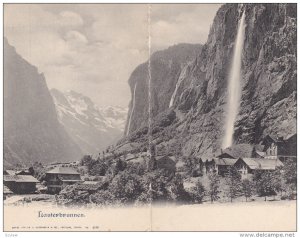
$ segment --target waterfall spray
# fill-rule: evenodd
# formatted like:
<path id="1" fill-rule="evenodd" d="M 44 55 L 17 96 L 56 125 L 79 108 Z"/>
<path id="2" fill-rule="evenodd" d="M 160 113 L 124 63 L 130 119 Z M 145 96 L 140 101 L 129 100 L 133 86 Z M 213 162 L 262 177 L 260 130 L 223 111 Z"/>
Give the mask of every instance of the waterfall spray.
<path id="1" fill-rule="evenodd" d="M 245 11 L 244 11 L 241 18 L 239 22 L 238 30 L 235 42 L 233 59 L 232 61 L 228 84 L 228 90 L 227 115 L 225 127 L 225 136 L 223 140 L 222 148 L 224 149 L 229 147 L 232 145 L 234 130 L 234 124 L 239 111 L 240 102 L 241 94 L 241 89 L 240 80 L 241 76 L 242 54 L 244 41 L 245 21 Z"/>
<path id="2" fill-rule="evenodd" d="M 126 136 L 128 136 L 130 132 L 130 129 L 132 117 L 135 107 L 135 99 L 136 89 L 137 83 L 136 81 L 134 88 L 133 95 L 132 104 L 132 108 L 129 119 L 127 129 Z"/>
<path id="3" fill-rule="evenodd" d="M 186 64 L 188 65 L 185 65 L 181 72 L 175 87 L 175 89 L 172 95 L 170 100 L 169 107 L 170 109 L 174 104 L 175 98 L 179 87 L 186 76 L 187 70 L 190 65 L 190 63 Z"/>

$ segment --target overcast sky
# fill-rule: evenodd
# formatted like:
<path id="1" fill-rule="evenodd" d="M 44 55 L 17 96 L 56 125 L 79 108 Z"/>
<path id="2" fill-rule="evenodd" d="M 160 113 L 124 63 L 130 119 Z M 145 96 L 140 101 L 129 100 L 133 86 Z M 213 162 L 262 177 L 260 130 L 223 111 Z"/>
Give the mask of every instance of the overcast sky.
<path id="1" fill-rule="evenodd" d="M 49 89 L 56 88 L 63 91 L 68 90 L 73 90 L 88 96 L 101 107 L 118 105 L 127 107 L 131 97 L 128 83 L 128 78 L 135 67 L 147 60 L 148 56 L 148 29 L 147 22 L 148 4 L 127 4 L 123 5 L 111 4 L 12 4 L 4 4 L 4 33 L 10 44 L 14 46 L 19 54 L 45 74 Z M 152 49 L 163 49 L 178 43 L 205 43 L 215 14 L 221 4 L 173 4 L 152 4 L 151 19 L 151 35 Z"/>

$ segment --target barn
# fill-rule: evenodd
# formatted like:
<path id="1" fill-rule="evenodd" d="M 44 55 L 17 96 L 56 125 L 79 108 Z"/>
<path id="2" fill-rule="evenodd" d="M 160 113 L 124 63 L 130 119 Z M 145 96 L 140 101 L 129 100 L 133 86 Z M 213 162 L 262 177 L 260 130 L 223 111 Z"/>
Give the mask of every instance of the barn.
<path id="1" fill-rule="evenodd" d="M 8 188 L 13 192 L 19 194 L 27 194 L 34 193 L 36 190 L 36 185 L 39 181 L 37 179 L 30 175 L 4 175 L 4 185 Z"/>

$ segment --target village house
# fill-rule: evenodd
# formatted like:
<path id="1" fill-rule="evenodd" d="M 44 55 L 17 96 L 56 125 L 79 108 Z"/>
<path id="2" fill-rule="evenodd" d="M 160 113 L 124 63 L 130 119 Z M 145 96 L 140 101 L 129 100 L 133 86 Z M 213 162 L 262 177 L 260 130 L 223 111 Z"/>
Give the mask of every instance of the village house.
<path id="1" fill-rule="evenodd" d="M 253 175 L 256 170 L 270 171 L 274 171 L 277 167 L 283 166 L 283 163 L 278 159 L 269 159 L 251 158 L 239 158 L 234 165 L 235 168 L 239 171 L 242 176 L 242 178 L 248 178 L 252 175 Z"/>
<path id="2" fill-rule="evenodd" d="M 239 158 L 249 157 L 253 158 L 254 157 L 261 157 L 260 153 L 257 149 L 255 145 L 247 144 L 237 144 L 230 147 L 220 151 L 220 152 L 215 158 L 210 161 L 206 163 L 206 170 L 210 171 L 211 170 L 215 171 L 218 175 L 224 176 L 228 173 L 228 169 L 236 163 Z"/>
<path id="3" fill-rule="evenodd" d="M 3 170 L 3 175 L 16 175 L 16 170 L 12 170 L 8 169 L 7 170 Z"/>
<path id="4" fill-rule="evenodd" d="M 279 159 L 282 161 L 284 161 L 289 158 L 296 159 L 297 155 L 297 135 L 295 134 L 285 139 L 282 137 L 277 137 L 269 135 L 266 136 L 263 141 L 262 144 L 264 146 L 263 151 L 265 154 L 264 158 L 269 159 Z"/>
<path id="5" fill-rule="evenodd" d="M 45 180 L 47 184 L 47 189 L 49 193 L 59 193 L 62 189 L 68 185 L 74 184 L 82 181 L 79 173 L 74 169 L 70 167 L 55 167 L 55 168 L 47 172 L 46 175 Z"/>
<path id="6" fill-rule="evenodd" d="M 34 193 L 36 190 L 36 185 L 39 181 L 37 179 L 30 175 L 4 175 L 4 185 L 8 188 L 13 192 L 19 194 L 25 194 Z"/>
<path id="7" fill-rule="evenodd" d="M 16 175 L 32 175 L 33 176 L 34 175 L 34 171 L 33 167 L 31 167 L 29 168 L 23 169 L 16 171 Z"/>
<path id="8" fill-rule="evenodd" d="M 3 188 L 3 198 L 4 200 L 9 196 L 13 194 L 13 193 L 8 187 L 4 185 Z"/>
<path id="9" fill-rule="evenodd" d="M 79 184 L 76 186 L 76 190 L 82 191 L 86 191 L 90 194 L 92 194 L 96 192 L 101 189 L 106 189 L 108 187 L 108 183 L 106 183 L 102 181 L 84 181 L 83 183 Z"/>
<path id="10" fill-rule="evenodd" d="M 237 159 L 231 158 L 218 158 L 214 159 L 214 170 L 218 175 L 225 176 L 228 172 L 230 167 L 234 166 L 235 162 L 236 164 Z"/>
<path id="11" fill-rule="evenodd" d="M 245 144 L 235 144 L 237 145 L 233 145 L 230 147 L 220 151 L 220 153 L 218 153 L 216 157 L 219 158 L 231 158 L 235 159 L 244 158 L 257 158 L 261 157 L 262 153 L 261 151 L 262 149 L 259 145 Z"/>

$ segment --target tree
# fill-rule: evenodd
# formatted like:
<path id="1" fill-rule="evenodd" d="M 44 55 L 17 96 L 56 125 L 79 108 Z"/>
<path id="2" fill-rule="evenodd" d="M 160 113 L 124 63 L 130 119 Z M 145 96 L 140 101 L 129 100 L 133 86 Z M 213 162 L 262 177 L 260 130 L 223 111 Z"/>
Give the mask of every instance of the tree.
<path id="1" fill-rule="evenodd" d="M 116 163 L 115 168 L 115 174 L 118 174 L 118 172 L 123 171 L 125 170 L 127 165 L 126 161 L 124 161 L 119 158 Z"/>
<path id="2" fill-rule="evenodd" d="M 157 161 L 155 157 L 156 156 L 150 155 L 148 162 L 148 166 L 146 167 L 148 167 L 148 171 L 150 172 L 157 169 Z"/>
<path id="3" fill-rule="evenodd" d="M 193 188 L 192 186 L 191 192 L 194 202 L 198 203 L 202 203 L 203 199 L 205 195 L 205 189 L 203 185 L 200 181 L 199 179 L 196 183 L 196 184 Z"/>
<path id="4" fill-rule="evenodd" d="M 141 176 L 145 174 L 146 170 L 146 165 L 143 163 L 134 163 L 131 162 L 127 163 L 127 165 L 126 169 L 129 173 L 136 174 Z"/>
<path id="5" fill-rule="evenodd" d="M 107 164 L 102 160 L 97 160 L 89 170 L 89 174 L 93 176 L 103 176 L 105 175 L 108 168 Z"/>
<path id="6" fill-rule="evenodd" d="M 197 177 L 201 175 L 200 166 L 199 160 L 195 157 L 194 156 L 184 159 L 184 166 L 186 170 L 188 175 L 193 177 Z"/>
<path id="7" fill-rule="evenodd" d="M 286 160 L 282 169 L 283 169 L 283 177 L 285 181 L 287 188 L 286 190 L 290 193 L 289 197 L 293 197 L 295 192 L 297 189 L 297 165 L 295 160 L 293 159 L 290 159 Z"/>
<path id="8" fill-rule="evenodd" d="M 154 170 L 157 169 L 157 161 L 155 157 L 156 155 L 156 148 L 155 144 L 150 144 L 149 147 L 149 157 L 147 165 L 149 173 L 150 172 Z"/>
<path id="9" fill-rule="evenodd" d="M 139 202 L 147 202 L 145 203 L 160 202 L 167 201 L 170 199 L 170 195 L 167 186 L 170 181 L 170 177 L 166 174 L 164 170 L 157 169 L 149 173 L 146 173 L 143 177 L 143 189 L 144 191 L 138 199 Z"/>
<path id="10" fill-rule="evenodd" d="M 208 176 L 209 180 L 209 189 L 208 193 L 210 197 L 211 203 L 218 200 L 220 198 L 218 194 L 220 193 L 219 187 L 220 185 L 220 181 L 218 175 L 214 172 L 210 172 Z"/>
<path id="11" fill-rule="evenodd" d="M 130 174 L 126 171 L 122 171 L 124 172 L 121 172 L 113 178 L 109 186 L 109 190 L 115 197 L 118 200 L 122 203 L 131 203 L 135 201 L 140 195 L 143 191 L 143 189 L 141 177 L 135 174 Z"/>
<path id="12" fill-rule="evenodd" d="M 183 180 L 180 174 L 176 174 L 174 178 L 172 180 L 170 189 L 171 191 L 171 195 L 175 201 L 180 202 L 186 202 L 190 200 L 190 196 L 186 190 L 184 189 Z"/>
<path id="13" fill-rule="evenodd" d="M 266 202 L 267 196 L 276 195 L 276 191 L 275 193 L 276 188 L 276 184 L 275 184 L 273 179 L 274 179 L 273 175 L 271 171 L 259 171 L 259 170 L 254 173 L 254 177 L 253 179 L 255 182 L 257 193 L 258 191 L 259 196 L 264 196 Z"/>
<path id="14" fill-rule="evenodd" d="M 240 174 L 235 167 L 231 166 L 232 167 L 229 167 L 227 175 L 225 179 L 228 189 L 227 195 L 230 199 L 231 203 L 232 202 L 234 198 L 235 198 L 241 194 L 241 176 Z"/>
<path id="15" fill-rule="evenodd" d="M 246 199 L 246 203 L 248 199 L 249 198 L 252 196 L 252 184 L 250 180 L 246 179 L 245 178 L 242 182 L 242 192 Z"/>
<path id="16" fill-rule="evenodd" d="M 93 160 L 91 156 L 92 155 L 84 155 L 80 162 L 81 165 L 83 166 L 87 166 L 88 168 L 91 167 L 92 163 L 93 165 Z"/>
<path id="17" fill-rule="evenodd" d="M 116 203 L 114 196 L 110 191 L 106 190 L 99 190 L 97 193 L 93 194 L 90 196 L 90 200 L 92 203 L 96 203 L 98 205 L 111 205 Z"/>
<path id="18" fill-rule="evenodd" d="M 275 201 L 275 196 L 277 193 L 281 193 L 282 194 L 283 189 L 284 191 L 284 180 L 282 174 L 282 168 L 280 167 L 276 167 L 274 171 L 273 170 L 271 174 L 272 176 L 272 185 L 275 193 L 272 195 L 274 195 L 274 199 Z"/>

